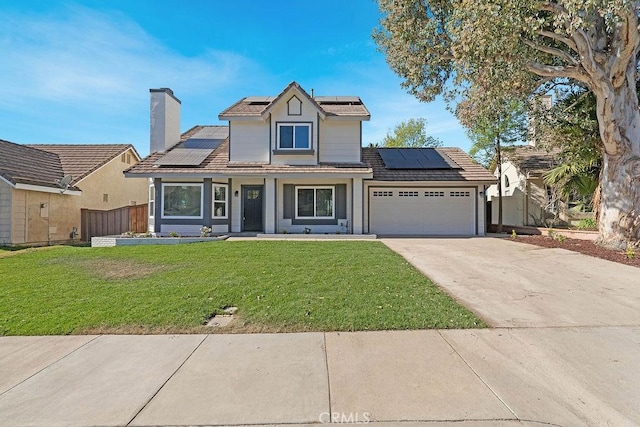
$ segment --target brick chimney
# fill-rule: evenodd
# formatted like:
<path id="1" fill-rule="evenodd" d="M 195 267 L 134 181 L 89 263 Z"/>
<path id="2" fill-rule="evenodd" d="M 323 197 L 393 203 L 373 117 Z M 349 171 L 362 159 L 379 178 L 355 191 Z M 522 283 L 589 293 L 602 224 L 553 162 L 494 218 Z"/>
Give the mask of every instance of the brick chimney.
<path id="1" fill-rule="evenodd" d="M 172 90 L 168 88 L 161 88 L 159 89 L 150 89 L 150 153 L 161 152 L 165 152 L 180 141 L 180 111 L 181 101 L 174 95 Z"/>

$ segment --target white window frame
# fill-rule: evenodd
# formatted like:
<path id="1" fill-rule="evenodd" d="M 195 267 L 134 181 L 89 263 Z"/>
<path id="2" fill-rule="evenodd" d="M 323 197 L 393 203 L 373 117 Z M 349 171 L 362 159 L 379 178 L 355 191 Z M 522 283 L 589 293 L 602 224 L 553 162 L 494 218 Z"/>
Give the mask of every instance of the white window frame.
<path id="1" fill-rule="evenodd" d="M 336 219 L 336 206 L 335 202 L 336 194 L 336 186 L 294 186 L 295 198 L 295 219 Z M 298 189 L 314 189 L 314 204 L 313 208 L 314 216 L 298 216 Z M 317 208 L 317 189 L 330 189 L 332 192 L 332 216 L 316 216 Z"/>
<path id="2" fill-rule="evenodd" d="M 313 137 L 312 132 L 312 122 L 279 122 L 277 124 L 276 141 L 278 150 L 287 150 L 291 151 L 302 150 L 311 150 L 313 145 L 312 144 Z M 289 148 L 280 146 L 280 136 L 281 132 L 280 130 L 282 126 L 293 126 L 293 147 Z M 301 126 L 307 127 L 309 136 L 308 141 L 308 146 L 305 148 L 295 147 L 296 143 L 295 138 L 295 127 L 303 127 Z"/>
<path id="3" fill-rule="evenodd" d="M 155 214 L 155 202 L 156 204 L 155 197 L 155 186 L 153 183 L 149 185 L 149 197 L 148 202 L 149 214 L 149 218 L 154 218 Z"/>
<path id="4" fill-rule="evenodd" d="M 212 210 L 211 215 L 212 213 L 212 219 L 228 219 L 228 212 L 229 188 L 228 184 L 213 183 L 212 186 Z M 225 200 L 215 200 L 215 191 L 216 187 L 221 187 L 225 188 Z M 221 216 L 215 216 L 215 203 L 224 203 L 225 207 L 225 215 Z"/>
<path id="5" fill-rule="evenodd" d="M 162 183 L 162 196 L 161 217 L 164 219 L 203 219 L 203 196 L 204 198 L 203 183 Z M 165 188 L 170 187 L 182 187 L 185 186 L 200 187 L 200 216 L 169 216 L 165 215 L 164 209 L 165 203 Z"/>

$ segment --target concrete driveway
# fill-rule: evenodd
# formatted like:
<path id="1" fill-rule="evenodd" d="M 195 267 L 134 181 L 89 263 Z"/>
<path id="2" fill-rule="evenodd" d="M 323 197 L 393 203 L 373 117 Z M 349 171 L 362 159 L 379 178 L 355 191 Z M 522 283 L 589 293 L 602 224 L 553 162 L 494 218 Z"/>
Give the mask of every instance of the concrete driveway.
<path id="1" fill-rule="evenodd" d="M 574 326 L 640 326 L 640 269 L 591 257 L 561 249 L 550 249 L 511 241 L 507 238 L 426 238 L 382 239 L 386 245 L 401 255 L 458 300 L 475 312 L 494 327 L 551 327 Z"/>

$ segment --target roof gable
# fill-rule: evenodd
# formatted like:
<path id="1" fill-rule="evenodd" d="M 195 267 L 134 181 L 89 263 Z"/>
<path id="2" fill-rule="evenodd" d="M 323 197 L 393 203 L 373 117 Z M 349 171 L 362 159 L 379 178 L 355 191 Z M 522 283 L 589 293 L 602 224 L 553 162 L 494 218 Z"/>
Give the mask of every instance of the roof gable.
<path id="1" fill-rule="evenodd" d="M 265 120 L 271 110 L 283 100 L 287 102 L 294 96 L 303 102 L 309 102 L 318 112 L 323 120 L 328 116 L 369 119 L 370 114 L 359 97 L 353 96 L 324 96 L 312 97 L 295 81 L 289 84 L 280 94 L 274 97 L 263 97 L 255 96 L 245 97 L 223 111 L 218 116 L 220 120 L 227 120 L 235 118 L 257 118 Z"/>

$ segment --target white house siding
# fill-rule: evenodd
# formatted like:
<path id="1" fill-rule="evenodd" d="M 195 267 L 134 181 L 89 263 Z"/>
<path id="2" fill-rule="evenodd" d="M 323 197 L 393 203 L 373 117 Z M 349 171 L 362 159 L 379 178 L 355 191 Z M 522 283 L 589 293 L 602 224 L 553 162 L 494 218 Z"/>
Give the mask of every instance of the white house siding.
<path id="1" fill-rule="evenodd" d="M 230 128 L 230 156 L 231 162 L 259 162 L 268 163 L 270 155 L 269 152 L 269 123 L 249 121 L 234 121 Z"/>
<path id="2" fill-rule="evenodd" d="M 271 112 L 271 150 L 276 150 L 278 146 L 277 135 L 277 123 L 284 122 L 290 123 L 294 122 L 304 122 L 311 123 L 311 147 L 314 153 L 306 155 L 280 154 L 273 154 L 270 162 L 275 165 L 285 164 L 294 165 L 313 165 L 317 164 L 318 141 L 318 120 L 318 110 L 306 97 L 294 90 L 285 93 L 284 99 L 275 106 Z M 288 102 L 294 95 L 302 102 L 301 115 L 288 115 Z M 231 128 L 235 127 L 235 122 L 232 122 Z"/>
<path id="3" fill-rule="evenodd" d="M 320 149 L 319 158 L 320 162 L 359 162 L 361 155 L 360 121 L 357 120 L 351 121 L 327 120 L 320 123 Z"/>
<path id="4" fill-rule="evenodd" d="M 7 183 L 0 179 L 0 245 L 11 243 L 11 220 L 12 214 L 11 208 L 12 204 L 11 195 L 12 189 Z"/>
<path id="5" fill-rule="evenodd" d="M 517 168 L 511 161 L 503 162 L 502 190 L 503 198 L 503 225 L 510 225 L 518 226 L 527 225 L 541 225 L 541 221 L 545 215 L 547 204 L 547 199 L 546 186 L 541 178 L 531 178 L 527 179 Z M 497 184 L 493 184 L 487 190 L 487 200 L 492 202 L 492 223 L 497 225 L 499 213 L 499 202 Z M 494 175 L 498 178 L 498 172 L 496 168 Z M 509 186 L 504 185 L 508 179 Z"/>

